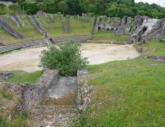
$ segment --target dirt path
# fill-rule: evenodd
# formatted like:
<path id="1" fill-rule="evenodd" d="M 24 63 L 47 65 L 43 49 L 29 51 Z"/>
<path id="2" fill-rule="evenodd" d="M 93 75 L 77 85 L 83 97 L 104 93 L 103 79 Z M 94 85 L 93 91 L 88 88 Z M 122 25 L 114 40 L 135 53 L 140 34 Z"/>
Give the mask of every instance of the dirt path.
<path id="1" fill-rule="evenodd" d="M 123 60 L 135 58 L 139 56 L 139 55 L 133 45 L 123 45 L 105 44 L 86 43 L 85 43 L 81 45 L 82 56 L 85 57 L 87 57 L 90 65 L 96 64 L 100 64 L 105 63 L 111 61 L 119 60 Z M 11 52 L 6 54 L 0 55 L 0 71 L 23 70 L 22 71 L 30 72 L 33 72 L 41 69 L 42 68 L 38 67 L 40 59 L 40 55 L 42 50 L 46 49 L 46 47 L 36 47 L 34 48 L 28 48 L 16 51 Z"/>
<path id="2" fill-rule="evenodd" d="M 83 57 L 87 57 L 89 62 L 89 64 L 93 65 L 96 64 L 100 64 L 105 63 L 110 61 L 123 60 L 131 59 L 135 58 L 139 56 L 139 54 L 136 50 L 133 45 L 123 45 L 107 44 L 98 44 L 90 43 L 86 43 L 81 46 L 82 54 Z"/>

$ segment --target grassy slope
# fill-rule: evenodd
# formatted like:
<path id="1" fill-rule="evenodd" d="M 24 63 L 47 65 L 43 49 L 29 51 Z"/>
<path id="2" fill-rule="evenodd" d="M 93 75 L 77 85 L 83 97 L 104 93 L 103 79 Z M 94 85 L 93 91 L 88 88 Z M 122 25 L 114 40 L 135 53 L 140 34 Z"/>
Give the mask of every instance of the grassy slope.
<path id="1" fill-rule="evenodd" d="M 120 35 L 119 37 L 115 37 L 115 36 L 114 32 L 100 32 L 96 33 L 93 37 L 94 40 L 111 40 L 122 41 L 126 41 L 128 37 L 128 35 Z"/>
<path id="2" fill-rule="evenodd" d="M 13 41 L 17 40 L 16 39 L 3 30 L 1 28 L 0 30 L 0 37 L 1 43 L 2 41 L 5 45 L 7 43 L 5 42 Z"/>
<path id="3" fill-rule="evenodd" d="M 40 16 L 39 19 L 41 23 L 51 37 L 67 36 L 82 35 L 89 35 L 91 31 L 92 24 L 92 20 L 91 18 L 89 22 L 83 20 L 81 21 L 76 20 L 78 19 L 71 18 L 71 25 L 72 33 L 68 34 L 64 34 L 62 27 L 62 24 L 59 18 L 60 17 L 55 17 L 54 21 L 52 22 L 48 22 L 45 17 L 46 16 Z M 29 19 L 30 18 L 26 16 L 26 18 L 22 18 L 23 22 L 24 20 L 25 26 L 23 27 L 17 27 L 15 23 L 9 18 L 4 18 L 5 21 L 11 25 L 11 26 L 22 34 L 24 35 L 25 39 L 16 39 L 0 28 L 0 40 L 6 45 L 8 45 L 18 43 L 31 41 L 44 39 L 43 35 L 42 37 L 41 35 L 30 22 Z"/>
<path id="4" fill-rule="evenodd" d="M 120 61 L 112 62 L 101 65 L 93 66 L 89 66 L 90 78 L 89 84 L 92 85 L 95 92 L 92 96 L 92 101 L 88 108 L 87 112 L 83 116 L 82 120 L 77 124 L 77 127 L 164 127 L 165 123 L 165 110 L 164 112 L 165 104 L 165 70 L 165 64 L 159 62 L 147 60 L 142 56 L 134 60 Z M 143 47 L 150 49 L 155 48 L 154 52 L 147 55 L 165 55 L 165 44 L 158 41 L 154 42 L 143 45 Z"/>
<path id="5" fill-rule="evenodd" d="M 25 25 L 24 27 L 17 27 L 15 23 L 9 18 L 4 18 L 5 21 L 11 26 L 18 31 L 23 35 L 24 35 L 25 39 L 17 39 L 13 37 L 10 35 L 8 35 L 5 31 L 5 35 L 4 33 L 5 36 L 1 35 L 0 38 L 1 39 L 2 37 L 3 42 L 5 45 L 9 45 L 11 44 L 23 42 L 30 41 L 34 40 L 43 39 L 43 38 L 38 31 L 35 30 L 35 29 L 31 24 L 27 16 L 26 18 L 22 19 L 24 21 Z"/>
<path id="6" fill-rule="evenodd" d="M 163 42 L 156 40 L 154 40 L 149 43 L 147 43 L 141 46 L 144 52 L 144 50 L 150 50 L 150 52 L 144 56 L 155 55 L 159 55 L 157 56 L 161 55 L 159 56 L 165 55 L 165 42 Z"/>
<path id="7" fill-rule="evenodd" d="M 82 21 L 81 22 L 73 18 L 70 19 L 72 33 L 68 34 L 64 34 L 61 21 L 59 17 L 55 17 L 54 20 L 55 21 L 49 22 L 47 21 L 45 17 L 46 16 L 40 16 L 39 19 L 44 28 L 48 31 L 49 35 L 54 37 L 59 36 L 77 35 L 89 35 L 92 28 L 90 27 L 92 26 L 90 21 L 88 24 L 88 22 Z"/>

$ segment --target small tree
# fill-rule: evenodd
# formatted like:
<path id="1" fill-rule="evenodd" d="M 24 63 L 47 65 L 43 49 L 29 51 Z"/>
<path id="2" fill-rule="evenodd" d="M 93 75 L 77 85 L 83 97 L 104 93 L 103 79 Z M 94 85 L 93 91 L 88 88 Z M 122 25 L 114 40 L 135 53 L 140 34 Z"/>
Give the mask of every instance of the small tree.
<path id="1" fill-rule="evenodd" d="M 84 58 L 82 58 L 80 53 L 79 48 L 80 44 L 73 41 L 69 41 L 67 42 L 61 43 L 56 46 L 52 46 L 47 49 L 49 50 L 46 50 L 42 51 L 41 60 L 41 67 L 43 67 L 45 69 L 55 69 L 59 70 L 60 74 L 63 76 L 71 76 L 76 75 L 77 70 L 85 67 L 87 63 L 87 60 Z"/>

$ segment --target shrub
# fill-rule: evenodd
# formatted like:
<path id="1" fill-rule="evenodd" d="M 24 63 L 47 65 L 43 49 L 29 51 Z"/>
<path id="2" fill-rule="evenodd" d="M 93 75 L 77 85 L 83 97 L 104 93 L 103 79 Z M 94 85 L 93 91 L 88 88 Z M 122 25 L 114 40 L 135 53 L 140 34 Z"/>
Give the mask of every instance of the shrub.
<path id="1" fill-rule="evenodd" d="M 85 67 L 87 62 L 85 58 L 81 58 L 81 55 L 79 49 L 80 44 L 73 41 L 69 41 L 67 42 L 61 43 L 56 46 L 51 46 L 46 50 L 42 51 L 41 60 L 41 67 L 43 67 L 45 69 L 55 69 L 59 70 L 60 74 L 63 76 L 71 76 L 76 75 L 77 70 Z"/>

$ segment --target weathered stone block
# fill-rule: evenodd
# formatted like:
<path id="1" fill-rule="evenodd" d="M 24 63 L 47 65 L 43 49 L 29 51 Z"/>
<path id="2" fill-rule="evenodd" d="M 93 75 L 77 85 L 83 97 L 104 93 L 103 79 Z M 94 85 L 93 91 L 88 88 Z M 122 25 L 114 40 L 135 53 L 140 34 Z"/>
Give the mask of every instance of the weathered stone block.
<path id="1" fill-rule="evenodd" d="M 15 74 L 11 72 L 0 72 L 0 78 L 6 80 L 4 79 L 8 79 L 8 78 L 13 76 Z"/>
<path id="2" fill-rule="evenodd" d="M 35 112 L 36 105 L 37 107 L 43 99 L 43 98 L 46 93 L 48 89 L 52 85 L 57 82 L 58 78 L 58 71 L 52 70 L 46 70 L 40 78 L 32 85 L 27 87 L 25 92 L 24 93 L 24 104 L 26 111 L 31 112 Z"/>

